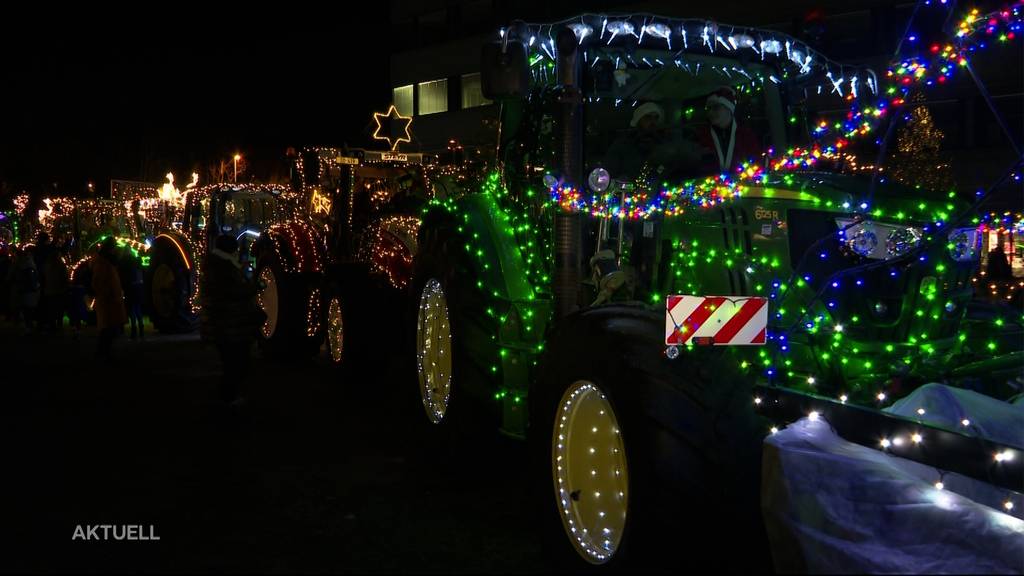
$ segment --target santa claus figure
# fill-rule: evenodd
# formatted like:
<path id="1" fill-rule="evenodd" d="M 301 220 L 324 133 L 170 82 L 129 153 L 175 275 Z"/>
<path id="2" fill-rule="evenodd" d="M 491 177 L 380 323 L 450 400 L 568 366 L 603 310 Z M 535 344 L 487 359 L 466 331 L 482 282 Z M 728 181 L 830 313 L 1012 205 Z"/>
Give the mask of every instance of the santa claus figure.
<path id="1" fill-rule="evenodd" d="M 737 122 L 735 118 L 736 102 L 736 92 L 731 87 L 721 87 L 707 97 L 705 108 L 709 124 L 698 131 L 698 141 L 703 149 L 707 173 L 731 173 L 737 170 L 744 162 L 752 160 L 757 161 L 761 155 L 760 141 L 750 128 Z"/>

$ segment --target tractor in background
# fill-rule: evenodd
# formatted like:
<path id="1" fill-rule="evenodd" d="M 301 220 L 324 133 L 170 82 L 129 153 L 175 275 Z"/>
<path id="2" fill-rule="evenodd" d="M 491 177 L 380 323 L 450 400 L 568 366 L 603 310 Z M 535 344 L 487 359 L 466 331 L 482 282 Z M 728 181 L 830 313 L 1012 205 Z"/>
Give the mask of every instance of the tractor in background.
<path id="1" fill-rule="evenodd" d="M 265 347 L 275 352 L 308 356 L 316 351 L 325 338 L 331 361 L 340 365 L 349 357 L 363 357 L 378 331 L 386 329 L 387 322 L 373 312 L 401 309 L 392 303 L 404 296 L 411 275 L 420 213 L 431 196 L 431 184 L 421 154 L 352 149 L 312 148 L 303 150 L 296 160 L 292 186 L 303 200 L 298 219 L 277 224 L 269 231 L 272 237 L 286 229 L 302 230 L 303 246 L 308 252 L 296 255 L 294 242 L 279 250 L 262 252 L 256 271 L 264 287 L 259 298 L 268 319 L 262 333 Z"/>

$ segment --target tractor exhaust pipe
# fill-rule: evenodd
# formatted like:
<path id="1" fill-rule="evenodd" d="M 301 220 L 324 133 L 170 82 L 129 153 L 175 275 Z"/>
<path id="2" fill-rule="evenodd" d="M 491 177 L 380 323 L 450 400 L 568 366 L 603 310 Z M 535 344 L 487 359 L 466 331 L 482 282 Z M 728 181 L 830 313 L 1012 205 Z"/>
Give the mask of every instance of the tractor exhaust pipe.
<path id="1" fill-rule="evenodd" d="M 580 284 L 580 217 L 580 213 L 559 211 L 555 216 L 555 252 L 553 292 L 556 317 L 561 318 L 575 311 L 578 307 Z"/>
<path id="2" fill-rule="evenodd" d="M 562 147 L 559 157 L 559 170 L 565 186 L 583 186 L 582 170 L 583 166 L 581 139 L 583 132 L 583 115 L 581 94 L 579 85 L 580 67 L 577 48 L 578 44 L 575 32 L 564 26 L 558 33 L 556 42 L 557 58 L 556 72 L 561 92 L 560 99 L 560 116 L 562 136 Z M 558 212 L 555 217 L 554 305 L 556 317 L 564 317 L 577 309 L 579 300 L 581 265 L 581 234 L 580 213 Z"/>

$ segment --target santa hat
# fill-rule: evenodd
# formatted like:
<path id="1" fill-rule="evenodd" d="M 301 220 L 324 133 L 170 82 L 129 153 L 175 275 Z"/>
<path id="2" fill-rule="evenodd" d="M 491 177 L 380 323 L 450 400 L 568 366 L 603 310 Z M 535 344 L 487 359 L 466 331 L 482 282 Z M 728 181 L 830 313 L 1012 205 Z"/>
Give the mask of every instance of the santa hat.
<path id="1" fill-rule="evenodd" d="M 658 121 L 660 122 L 664 120 L 664 112 L 660 105 L 653 102 L 647 102 L 637 107 L 634 112 L 630 124 L 631 127 L 636 127 L 640 120 L 645 116 L 650 114 L 654 114 L 658 116 Z"/>
<path id="2" fill-rule="evenodd" d="M 718 89 L 710 94 L 707 99 L 706 104 L 718 104 L 723 106 L 735 114 L 736 100 L 736 92 L 731 88 L 726 86 Z"/>

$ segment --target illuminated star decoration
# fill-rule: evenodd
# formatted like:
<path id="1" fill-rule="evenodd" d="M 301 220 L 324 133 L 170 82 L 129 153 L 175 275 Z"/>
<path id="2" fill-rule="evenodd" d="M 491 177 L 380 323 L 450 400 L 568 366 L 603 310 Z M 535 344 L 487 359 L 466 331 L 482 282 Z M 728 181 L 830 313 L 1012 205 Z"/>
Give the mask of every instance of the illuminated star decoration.
<path id="1" fill-rule="evenodd" d="M 375 112 L 374 117 L 377 127 L 372 137 L 377 140 L 387 140 L 391 150 L 394 151 L 401 142 L 411 142 L 411 135 L 409 130 L 412 122 L 412 117 L 404 117 L 399 114 L 395 106 L 391 105 L 386 113 L 381 113 Z M 380 135 L 383 128 L 382 119 L 404 121 L 404 137 L 399 137 L 394 139 L 389 135 Z"/>

